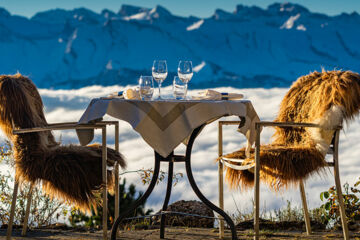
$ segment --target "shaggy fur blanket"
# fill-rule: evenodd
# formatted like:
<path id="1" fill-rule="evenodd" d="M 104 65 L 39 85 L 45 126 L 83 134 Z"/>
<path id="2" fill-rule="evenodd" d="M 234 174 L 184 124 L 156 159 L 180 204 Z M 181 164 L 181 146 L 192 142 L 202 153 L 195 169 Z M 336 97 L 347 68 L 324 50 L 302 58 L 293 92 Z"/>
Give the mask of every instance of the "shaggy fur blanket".
<path id="1" fill-rule="evenodd" d="M 334 128 L 346 121 L 353 119 L 359 113 L 360 105 L 360 75 L 349 71 L 326 71 L 322 72 L 315 72 L 299 78 L 293 84 L 282 101 L 278 115 L 275 121 L 282 122 L 316 123 L 322 126 L 322 128 L 302 128 L 276 127 L 272 143 L 260 146 L 260 178 L 267 183 L 274 189 L 278 190 L 282 187 L 295 184 L 313 174 L 322 172 L 326 163 L 324 159 L 332 140 L 334 133 Z M 254 178 L 252 170 L 242 171 L 226 168 L 226 178 L 231 187 L 245 187 L 252 186 Z M 246 159 L 244 149 L 241 149 L 224 157 L 233 158 Z M 254 161 L 253 149 L 251 157 L 241 164 L 248 164 Z"/>
<path id="2" fill-rule="evenodd" d="M 15 162 L 16 178 L 19 182 L 42 183 L 43 188 L 50 197 L 55 197 L 75 205 L 81 209 L 88 210 L 97 203 L 96 192 L 103 187 L 102 176 L 102 151 L 101 146 L 97 145 L 87 146 L 73 146 L 75 145 L 62 146 L 56 141 L 51 131 L 29 133 L 13 135 L 13 129 L 41 127 L 47 126 L 48 124 L 45 118 L 43 108 L 43 103 L 36 87 L 30 79 L 19 74 L 10 76 L 5 75 L 0 76 L 0 127 L 12 143 Z M 112 149 L 108 149 L 108 165 L 113 166 L 117 161 L 123 169 L 126 165 L 123 157 L 118 153 Z M 108 169 L 107 174 L 108 185 L 110 190 L 114 187 L 113 176 L 113 172 Z"/>

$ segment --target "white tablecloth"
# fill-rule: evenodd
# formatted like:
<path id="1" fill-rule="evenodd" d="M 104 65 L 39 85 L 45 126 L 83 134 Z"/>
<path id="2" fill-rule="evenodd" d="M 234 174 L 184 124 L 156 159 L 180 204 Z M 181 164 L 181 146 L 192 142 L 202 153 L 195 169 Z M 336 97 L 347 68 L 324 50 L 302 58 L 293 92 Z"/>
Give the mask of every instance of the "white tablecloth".
<path id="1" fill-rule="evenodd" d="M 130 123 L 134 130 L 138 132 L 145 141 L 156 151 L 162 156 L 166 157 L 183 141 L 191 134 L 194 129 L 205 123 L 208 123 L 224 116 L 229 116 L 233 115 L 245 118 L 245 124 L 238 130 L 245 135 L 248 140 L 248 146 L 252 145 L 255 139 L 255 122 L 260 120 L 250 101 L 246 100 L 230 101 L 194 101 L 170 100 L 148 101 L 115 99 L 99 99 L 93 99 L 79 121 L 78 124 L 84 124 L 100 120 L 106 114 Z M 93 138 L 93 130 L 79 130 L 77 133 L 81 144 L 85 145 L 91 142 Z"/>

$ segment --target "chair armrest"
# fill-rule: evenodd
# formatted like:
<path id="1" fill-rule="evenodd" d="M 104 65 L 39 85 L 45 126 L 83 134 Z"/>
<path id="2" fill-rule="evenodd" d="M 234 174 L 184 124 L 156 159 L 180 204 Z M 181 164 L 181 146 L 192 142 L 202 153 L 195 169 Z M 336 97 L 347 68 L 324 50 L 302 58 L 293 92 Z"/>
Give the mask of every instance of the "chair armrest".
<path id="1" fill-rule="evenodd" d="M 87 124 L 78 124 L 78 122 L 72 122 L 56 123 L 51 123 L 46 126 L 56 126 L 63 125 L 65 126 L 70 125 L 74 126 L 77 125 L 75 126 L 84 125 L 103 125 L 101 126 L 106 125 L 117 125 L 118 123 L 118 121 L 98 121 L 100 122 L 96 122 Z"/>
<path id="2" fill-rule="evenodd" d="M 218 124 L 223 125 L 238 125 L 242 122 L 238 120 L 236 121 L 222 120 L 218 122 L 220 123 Z"/>
<path id="3" fill-rule="evenodd" d="M 261 121 L 256 123 L 259 127 L 308 127 L 319 128 L 323 128 L 321 125 L 312 123 L 306 123 L 288 122 L 283 122 L 265 121 Z M 236 125 L 240 124 L 241 121 L 232 121 L 222 120 L 224 121 L 219 121 L 219 124 L 222 125 Z M 342 128 L 342 126 L 336 126 L 333 130 L 341 130 Z"/>
<path id="4" fill-rule="evenodd" d="M 102 128 L 107 125 L 118 125 L 118 121 L 100 121 L 102 122 L 98 122 L 89 124 L 77 124 L 77 122 L 73 122 L 59 123 L 48 124 L 47 126 L 30 128 L 20 129 L 13 130 L 13 134 L 17 134 L 30 133 L 47 131 L 58 130 L 82 129 L 93 129 Z"/>
<path id="5" fill-rule="evenodd" d="M 281 122 L 265 121 L 255 122 L 255 126 L 257 134 L 260 141 L 260 137 L 261 131 L 259 130 L 263 127 L 290 127 L 294 128 L 295 127 L 306 127 L 319 128 L 323 128 L 321 125 L 312 123 L 305 123 L 285 122 Z M 236 125 L 240 123 L 240 121 L 228 121 L 224 120 L 226 121 L 219 121 L 219 130 L 222 125 Z M 219 143 L 221 142 L 221 145 L 219 144 L 219 149 L 221 149 L 221 155 L 219 151 L 219 157 L 223 157 L 222 150 L 222 135 L 220 136 L 219 134 Z M 331 130 L 336 130 L 337 132 L 342 129 L 342 126 L 337 126 Z M 334 149 L 330 147 L 327 153 L 328 154 L 334 154 Z M 326 162 L 326 165 L 330 167 L 330 166 L 334 166 L 334 162 Z M 224 159 L 227 160 L 233 161 L 234 160 L 228 159 Z"/>
<path id="6" fill-rule="evenodd" d="M 323 128 L 321 125 L 312 123 L 307 123 L 289 122 L 282 122 L 264 121 L 259 121 L 261 122 L 256 122 L 255 125 L 259 127 L 306 127 L 319 128 Z M 342 126 L 336 126 L 336 127 L 331 130 L 341 130 L 342 128 Z"/>

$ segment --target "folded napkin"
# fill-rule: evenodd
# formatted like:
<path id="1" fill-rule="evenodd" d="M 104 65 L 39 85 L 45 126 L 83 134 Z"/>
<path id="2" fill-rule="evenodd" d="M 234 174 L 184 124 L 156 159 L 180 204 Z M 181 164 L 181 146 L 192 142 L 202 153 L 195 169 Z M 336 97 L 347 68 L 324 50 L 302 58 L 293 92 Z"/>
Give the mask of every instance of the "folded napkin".
<path id="1" fill-rule="evenodd" d="M 195 100 L 239 100 L 243 98 L 244 97 L 243 94 L 231 93 L 221 93 L 214 90 L 203 90 L 205 91 L 200 91 L 197 96 L 193 96 L 192 99 Z"/>
<path id="2" fill-rule="evenodd" d="M 133 99 L 140 100 L 140 93 L 138 89 L 136 88 L 127 88 L 129 89 L 125 89 L 125 91 L 123 93 L 123 97 L 126 99 Z"/>
<path id="3" fill-rule="evenodd" d="M 135 88 L 128 88 L 123 91 L 117 92 L 112 93 L 107 96 L 107 98 L 112 98 L 129 99 L 135 99 L 139 100 L 140 98 L 139 90 Z"/>

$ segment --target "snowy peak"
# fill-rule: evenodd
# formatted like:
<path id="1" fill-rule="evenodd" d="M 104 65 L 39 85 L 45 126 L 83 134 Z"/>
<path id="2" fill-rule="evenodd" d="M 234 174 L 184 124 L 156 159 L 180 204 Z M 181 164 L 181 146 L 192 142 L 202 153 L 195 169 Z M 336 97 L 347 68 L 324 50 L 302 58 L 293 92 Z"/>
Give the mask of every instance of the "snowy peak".
<path id="1" fill-rule="evenodd" d="M 71 18 L 72 15 L 70 11 L 67 11 L 63 9 L 57 9 L 48 10 L 43 12 L 40 12 L 34 15 L 31 19 L 32 20 L 42 22 L 55 23 L 62 23 L 66 22 L 66 19 Z"/>
<path id="2" fill-rule="evenodd" d="M 161 18 L 159 17 L 164 18 L 162 17 L 166 18 L 173 16 L 172 15 L 170 11 L 169 11 L 165 8 L 159 5 L 158 5 L 150 11 L 150 15 L 151 14 L 153 18 Z"/>
<path id="3" fill-rule="evenodd" d="M 300 17 L 301 16 L 299 12 L 298 14 L 297 14 L 294 16 L 290 16 L 288 20 L 279 28 L 281 29 L 291 29 L 293 28 L 295 23 Z"/>
<path id="4" fill-rule="evenodd" d="M 233 13 L 239 16 L 256 17 L 263 15 L 266 15 L 266 11 L 258 7 L 254 6 L 250 7 L 242 5 L 238 5 L 237 4 L 235 12 Z"/>
<path id="5" fill-rule="evenodd" d="M 162 20 L 166 21 L 173 17 L 173 16 L 170 11 L 169 11 L 165 8 L 159 5 L 158 5 L 152 9 L 143 9 L 145 8 L 140 9 L 132 6 L 126 6 L 132 10 L 128 12 L 135 12 L 135 14 L 131 15 L 124 16 L 123 18 L 124 20 L 128 20 L 147 21 L 152 22 L 155 20 Z"/>
<path id="6" fill-rule="evenodd" d="M 360 73 L 360 28 L 360 16 L 356 13 L 333 16 L 310 12 L 300 5 L 287 3 L 282 4 L 276 3 L 266 9 L 238 5 L 233 13 L 217 9 L 212 17 L 203 19 L 195 17 L 183 17 L 174 15 L 162 6 L 157 6 L 151 9 L 127 5 L 123 5 L 117 14 L 105 9 L 99 14 L 84 8 L 69 10 L 55 9 L 37 14 L 31 19 L 12 15 L 0 7 L 0 74 L 11 74 L 17 71 L 30 76 L 39 87 L 70 88 L 78 88 L 90 85 L 136 84 L 138 77 L 142 74 L 151 74 L 151 66 L 154 59 L 166 59 L 168 63 L 169 76 L 164 85 L 171 84 L 170 78 L 176 74 L 179 59 L 192 59 L 195 73 L 190 87 L 232 86 L 244 88 L 249 87 L 269 87 L 280 86 L 287 87 L 296 77 L 321 68 L 352 70 Z"/>
<path id="7" fill-rule="evenodd" d="M 232 13 L 225 11 L 221 9 L 216 9 L 214 14 L 213 14 L 212 18 L 216 20 L 227 20 L 233 18 L 234 15 Z"/>
<path id="8" fill-rule="evenodd" d="M 195 22 L 186 28 L 187 31 L 192 31 L 200 28 L 201 26 L 204 22 L 204 20 L 202 19 L 200 20 Z"/>
<path id="9" fill-rule="evenodd" d="M 244 20 L 244 19 L 248 20 L 253 21 L 260 17 L 272 18 L 281 17 L 285 17 L 296 16 L 299 14 L 303 14 L 310 13 L 308 9 L 302 6 L 297 4 L 287 3 L 273 3 L 275 4 L 269 5 L 267 9 L 263 9 L 259 7 L 255 6 L 246 6 L 241 4 L 237 5 L 235 11 L 232 13 L 230 13 L 220 9 L 217 9 L 214 14 L 211 18 L 218 20 L 232 20 L 237 19 Z"/>
<path id="10" fill-rule="evenodd" d="M 69 11 L 61 9 L 55 9 L 42 12 L 38 13 L 31 18 L 31 20 L 56 24 L 62 24 L 67 22 L 67 21 L 83 23 L 88 24 L 95 24 L 101 22 L 103 17 L 100 15 L 88 9 L 84 8 L 79 8 Z"/>
<path id="11" fill-rule="evenodd" d="M 272 14 L 281 15 L 295 15 L 299 13 L 309 13 L 309 10 L 306 8 L 302 6 L 297 4 L 291 3 L 285 2 L 287 3 L 275 3 L 268 6 L 267 11 Z"/>
<path id="12" fill-rule="evenodd" d="M 117 14 L 110 10 L 106 9 L 105 9 L 103 10 L 102 10 L 101 14 L 104 18 L 109 19 L 113 19 L 111 18 L 117 17 Z"/>
<path id="13" fill-rule="evenodd" d="M 265 10 L 258 7 L 254 6 L 249 7 L 244 5 L 239 4 L 238 6 L 237 4 L 235 11 L 232 13 L 225 11 L 221 9 L 216 9 L 215 12 L 211 18 L 217 20 L 229 20 L 244 19 L 248 19 L 252 20 L 258 17 L 265 16 L 269 15 L 268 14 Z"/>
<path id="14" fill-rule="evenodd" d="M 94 24 L 99 23 L 103 21 L 102 16 L 88 9 L 84 8 L 78 8 L 73 10 L 74 15 L 73 17 L 79 21 L 82 21 L 86 23 L 92 23 Z"/>
<path id="15" fill-rule="evenodd" d="M 304 25 L 299 23 L 298 19 L 300 18 L 301 14 L 299 13 L 294 16 L 290 16 L 286 22 L 279 28 L 282 29 L 292 29 L 296 28 L 296 30 L 302 31 L 306 31 L 307 29 Z"/>
<path id="16" fill-rule="evenodd" d="M 150 10 L 151 9 L 136 6 L 124 4 L 121 7 L 121 8 L 117 14 L 123 17 L 127 17 L 141 13 L 145 12 L 149 12 Z"/>

